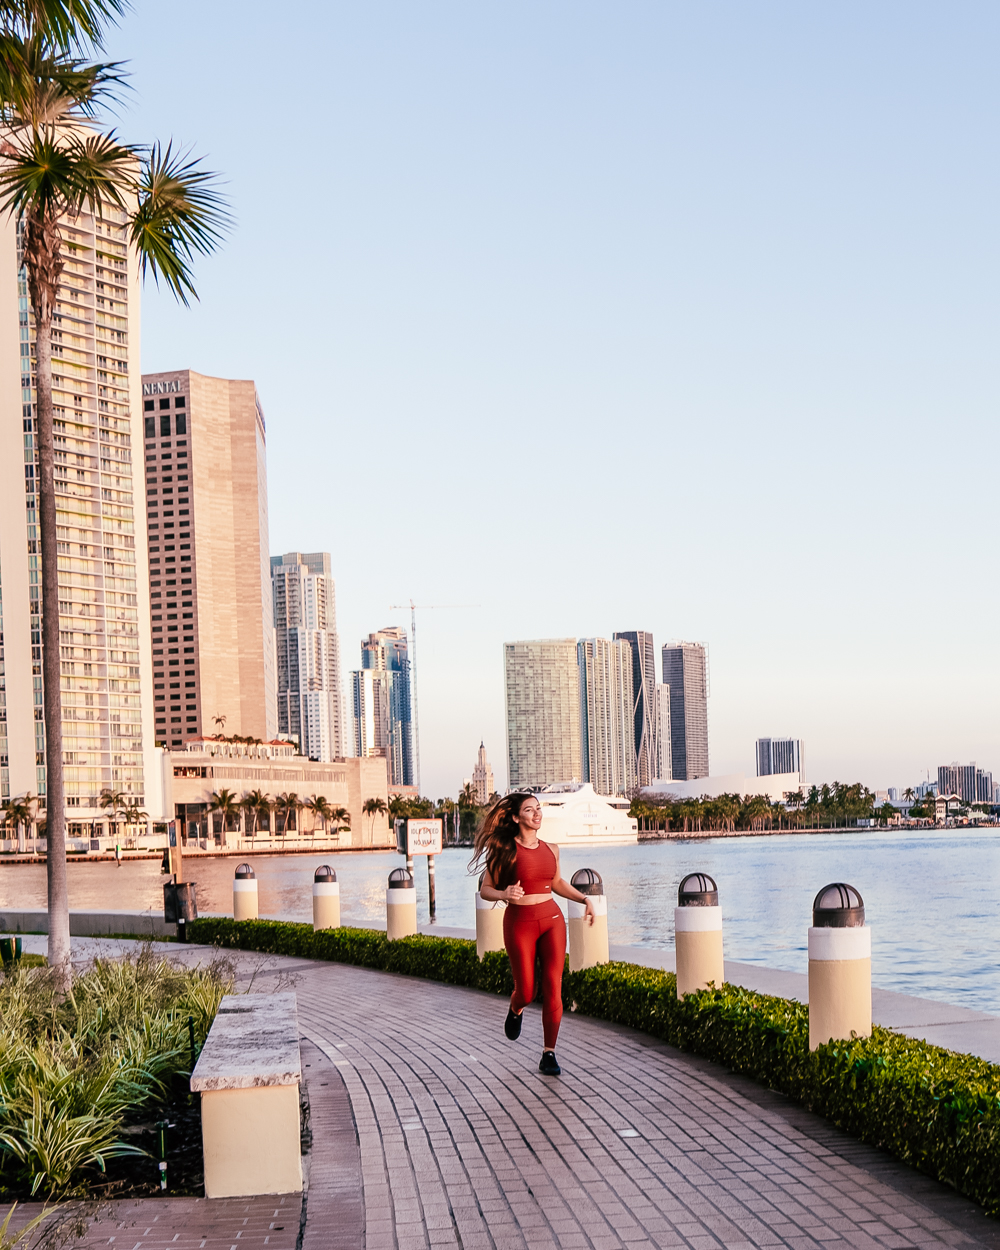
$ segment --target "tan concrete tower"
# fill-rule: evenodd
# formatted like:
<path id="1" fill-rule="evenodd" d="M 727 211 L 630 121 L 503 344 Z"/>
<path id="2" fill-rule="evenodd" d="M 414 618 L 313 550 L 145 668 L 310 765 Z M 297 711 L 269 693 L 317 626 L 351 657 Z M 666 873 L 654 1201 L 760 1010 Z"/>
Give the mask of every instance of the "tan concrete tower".
<path id="1" fill-rule="evenodd" d="M 186 370 L 146 375 L 142 378 L 156 740 L 171 748 L 183 746 L 190 738 L 221 731 L 216 718 L 225 718 L 224 732 L 270 740 L 277 734 L 276 668 L 268 539 L 265 420 L 254 382 L 213 378 Z"/>

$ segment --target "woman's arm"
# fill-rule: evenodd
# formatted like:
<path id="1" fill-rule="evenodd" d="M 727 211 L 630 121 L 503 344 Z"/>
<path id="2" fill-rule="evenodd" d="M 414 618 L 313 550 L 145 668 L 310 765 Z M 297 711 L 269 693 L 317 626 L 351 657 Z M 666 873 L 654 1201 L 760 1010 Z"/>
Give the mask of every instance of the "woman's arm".
<path id="1" fill-rule="evenodd" d="M 485 871 L 480 891 L 480 895 L 484 901 L 495 902 L 507 902 L 519 900 L 525 893 L 519 881 L 502 890 L 497 889 L 488 870 Z"/>
<path id="2" fill-rule="evenodd" d="M 556 863 L 556 873 L 553 879 L 551 887 L 553 893 L 572 901 L 585 904 L 588 924 L 593 925 L 596 915 L 595 907 L 591 898 L 583 894 L 562 878 L 561 873 L 559 850 L 555 845 L 548 844 L 555 857 Z"/>

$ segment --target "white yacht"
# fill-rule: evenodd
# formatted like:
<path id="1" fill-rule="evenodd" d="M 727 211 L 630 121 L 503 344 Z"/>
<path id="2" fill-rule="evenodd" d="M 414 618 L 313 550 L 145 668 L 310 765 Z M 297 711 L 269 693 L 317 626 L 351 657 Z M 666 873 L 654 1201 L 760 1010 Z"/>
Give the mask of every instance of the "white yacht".
<path id="1" fill-rule="evenodd" d="M 543 820 L 539 834 L 542 839 L 562 846 L 577 845 L 636 844 L 638 840 L 637 821 L 628 816 L 629 803 L 627 799 L 597 795 L 590 783 L 567 782 L 551 784 L 536 792 L 542 811 Z"/>

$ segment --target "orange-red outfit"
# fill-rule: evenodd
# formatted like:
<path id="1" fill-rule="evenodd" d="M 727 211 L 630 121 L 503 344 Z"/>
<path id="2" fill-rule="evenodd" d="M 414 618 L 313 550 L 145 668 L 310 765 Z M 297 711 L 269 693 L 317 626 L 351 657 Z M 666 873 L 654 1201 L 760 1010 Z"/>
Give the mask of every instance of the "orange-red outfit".
<path id="1" fill-rule="evenodd" d="M 531 905 L 507 904 L 503 925 L 505 946 L 510 960 L 514 983 L 511 1007 L 518 1013 L 534 999 L 536 954 L 541 964 L 542 992 L 543 1046 L 554 1050 L 562 1016 L 561 982 L 566 952 L 566 928 L 562 912 L 551 897 L 542 903 Z M 548 845 L 540 840 L 536 848 L 528 849 L 517 843 L 516 858 L 512 880 L 520 883 L 525 894 L 551 894 L 551 884 L 556 874 L 556 858 Z"/>

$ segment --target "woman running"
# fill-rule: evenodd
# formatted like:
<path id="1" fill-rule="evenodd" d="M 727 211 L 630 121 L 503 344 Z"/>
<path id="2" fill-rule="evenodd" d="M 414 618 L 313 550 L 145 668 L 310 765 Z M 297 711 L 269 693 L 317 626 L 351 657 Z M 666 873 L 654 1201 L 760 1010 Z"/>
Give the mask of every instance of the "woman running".
<path id="1" fill-rule="evenodd" d="M 542 816 L 539 800 L 532 794 L 515 793 L 500 800 L 489 813 L 475 841 L 474 868 L 485 858 L 485 871 L 479 895 L 486 901 L 507 903 L 503 925 L 505 947 L 509 957 L 514 981 L 514 989 L 504 1027 L 507 1038 L 515 1040 L 520 1036 L 523 1008 L 534 999 L 536 954 L 541 960 L 542 982 L 543 1051 L 538 1071 L 556 1077 L 561 1071 L 554 1052 L 562 1014 L 561 984 L 566 952 L 566 927 L 561 909 L 553 902 L 552 893 L 585 905 L 588 924 L 594 924 L 595 912 L 593 902 L 561 877 L 558 848 L 538 839 Z"/>

